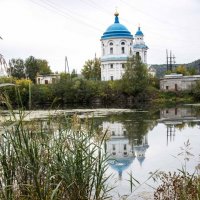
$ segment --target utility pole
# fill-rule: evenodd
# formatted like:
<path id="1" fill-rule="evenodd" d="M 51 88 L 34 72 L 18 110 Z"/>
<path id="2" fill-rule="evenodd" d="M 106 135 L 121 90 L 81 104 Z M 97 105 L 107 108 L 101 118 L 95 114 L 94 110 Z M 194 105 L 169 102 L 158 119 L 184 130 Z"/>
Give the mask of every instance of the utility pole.
<path id="1" fill-rule="evenodd" d="M 67 56 L 65 56 L 65 75 L 66 73 L 66 67 L 68 70 L 68 74 L 69 72 L 69 68 Z"/>
<path id="2" fill-rule="evenodd" d="M 166 55 L 167 67 L 167 71 L 169 71 L 168 60 L 168 50 L 166 48 Z"/>
<path id="3" fill-rule="evenodd" d="M 167 68 L 167 72 L 168 70 L 172 71 L 173 69 L 173 64 L 175 64 L 175 57 L 176 56 L 172 55 L 172 51 L 170 49 L 170 54 L 168 57 L 168 50 L 166 50 L 166 54 Z"/>

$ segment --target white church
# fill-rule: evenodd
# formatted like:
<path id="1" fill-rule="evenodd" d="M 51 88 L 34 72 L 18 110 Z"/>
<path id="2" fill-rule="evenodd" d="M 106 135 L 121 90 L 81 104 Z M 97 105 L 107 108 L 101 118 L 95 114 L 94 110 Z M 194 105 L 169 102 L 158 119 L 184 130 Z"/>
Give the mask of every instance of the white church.
<path id="1" fill-rule="evenodd" d="M 141 58 L 143 63 L 147 64 L 147 52 L 148 48 L 143 39 L 144 35 L 139 26 L 134 38 L 131 33 L 124 25 L 120 24 L 119 19 L 119 13 L 115 11 L 115 20 L 113 24 L 108 27 L 101 38 L 101 48 L 102 52 L 101 61 L 101 81 L 116 80 L 121 79 L 124 72 L 125 64 L 127 61 L 128 57 L 130 57 L 134 55 L 139 54 Z"/>

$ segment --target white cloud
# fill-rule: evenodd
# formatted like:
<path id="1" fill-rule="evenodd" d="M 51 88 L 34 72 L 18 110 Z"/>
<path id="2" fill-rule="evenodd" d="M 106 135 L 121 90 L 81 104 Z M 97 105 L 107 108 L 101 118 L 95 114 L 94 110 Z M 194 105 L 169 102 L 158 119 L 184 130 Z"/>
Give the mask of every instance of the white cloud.
<path id="1" fill-rule="evenodd" d="M 116 5 L 120 14 L 120 23 L 124 24 L 134 35 L 136 31 L 139 22 L 145 36 L 145 43 L 149 46 L 148 63 L 165 63 L 165 52 L 166 48 L 171 49 L 177 57 L 177 63 L 183 63 L 190 62 L 199 58 L 200 46 L 200 28 L 198 27 L 200 23 L 200 14 L 199 10 L 200 4 L 199 0 L 162 0 L 164 1 L 154 0 L 148 1 L 142 0 L 138 1 L 118 0 L 101 1 L 95 0 L 83 0 L 65 1 L 60 0 L 56 1 L 50 0 L 0 0 L 0 16 L 1 20 L 0 25 L 0 35 L 5 39 L 0 41 L 0 52 L 5 55 L 6 59 L 16 58 L 20 57 L 24 59 L 31 55 L 48 60 L 50 65 L 54 71 L 64 71 L 64 56 L 68 57 L 70 68 L 75 68 L 80 71 L 86 60 L 94 57 L 95 53 L 100 57 L 100 38 L 106 28 L 114 22 L 114 15 Z"/>

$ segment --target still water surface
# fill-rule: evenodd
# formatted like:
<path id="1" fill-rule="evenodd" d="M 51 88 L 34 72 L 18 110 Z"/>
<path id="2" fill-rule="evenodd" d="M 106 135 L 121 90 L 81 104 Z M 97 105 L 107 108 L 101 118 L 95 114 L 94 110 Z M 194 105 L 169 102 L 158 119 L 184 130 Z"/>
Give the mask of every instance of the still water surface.
<path id="1" fill-rule="evenodd" d="M 135 179 L 136 179 L 141 183 L 146 181 L 150 175 L 149 172 L 154 172 L 155 170 L 168 171 L 176 171 L 181 168 L 184 163 L 184 157 L 179 155 L 182 152 L 181 147 L 189 140 L 191 149 L 190 151 L 193 155 L 187 165 L 187 170 L 192 173 L 199 162 L 200 148 L 200 121 L 199 108 L 188 107 L 184 108 L 177 108 L 163 109 L 156 111 L 139 111 L 127 113 L 115 114 L 111 114 L 100 118 L 96 118 L 96 125 L 102 127 L 103 131 L 108 131 L 110 137 L 105 146 L 105 150 L 111 157 L 109 164 L 108 174 L 113 174 L 112 184 L 116 187 L 114 192 L 121 195 L 130 194 L 130 185 L 128 181 L 130 178 L 129 173 L 132 172 Z M 145 186 L 138 189 L 136 191 L 145 190 L 150 190 L 150 187 Z M 146 182 L 152 186 L 155 186 L 152 179 Z"/>

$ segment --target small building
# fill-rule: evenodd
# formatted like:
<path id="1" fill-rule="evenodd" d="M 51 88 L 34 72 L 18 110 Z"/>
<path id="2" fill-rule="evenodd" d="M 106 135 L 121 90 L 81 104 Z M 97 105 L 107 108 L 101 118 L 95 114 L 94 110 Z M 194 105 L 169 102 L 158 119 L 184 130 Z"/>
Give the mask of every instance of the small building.
<path id="1" fill-rule="evenodd" d="M 57 83 L 60 79 L 60 75 L 58 74 L 51 74 L 49 75 L 37 75 L 36 80 L 36 84 L 52 84 Z"/>
<path id="2" fill-rule="evenodd" d="M 164 78 L 160 79 L 160 89 L 164 91 L 177 91 L 190 90 L 192 87 L 192 85 L 196 84 L 197 81 L 200 81 L 200 75 L 186 76 L 181 75 L 183 74 L 171 74 L 169 75 L 165 75 Z"/>

